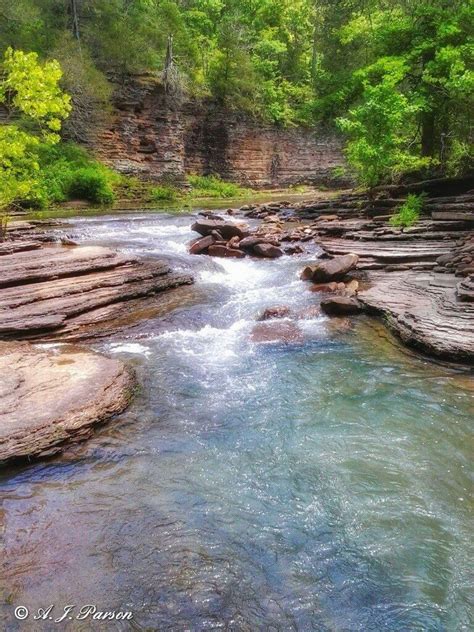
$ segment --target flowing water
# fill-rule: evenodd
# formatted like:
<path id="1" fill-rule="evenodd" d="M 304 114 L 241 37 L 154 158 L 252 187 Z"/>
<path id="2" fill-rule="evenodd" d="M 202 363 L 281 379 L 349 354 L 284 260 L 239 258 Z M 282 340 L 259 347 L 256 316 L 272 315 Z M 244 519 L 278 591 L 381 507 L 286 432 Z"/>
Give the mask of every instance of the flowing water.
<path id="1" fill-rule="evenodd" d="M 71 228 L 85 242 L 104 243 L 152 257 L 170 256 L 174 266 L 195 274 L 196 284 L 184 291 L 182 303 L 165 316 L 157 316 L 94 346 L 134 364 L 142 387 L 130 409 L 88 441 L 51 460 L 4 471 L 0 483 L 3 512 L 3 611 L 6 630 L 90 630 L 375 631 L 460 631 L 473 629 L 470 576 L 472 513 L 470 451 L 473 393 L 470 376 L 427 362 L 402 351 L 375 326 L 362 319 L 350 330 L 333 326 L 324 316 L 298 321 L 303 337 L 298 344 L 256 344 L 250 334 L 262 308 L 283 303 L 298 311 L 318 301 L 297 276 L 309 254 L 275 260 L 220 260 L 186 255 L 190 216 L 144 215 L 77 219 Z M 133 621 L 33 621 L 31 613 L 53 604 L 58 617 L 66 605 L 95 604 L 99 610 L 133 611 Z M 12 613 L 18 604 L 30 608 L 29 619 L 18 622 Z"/>

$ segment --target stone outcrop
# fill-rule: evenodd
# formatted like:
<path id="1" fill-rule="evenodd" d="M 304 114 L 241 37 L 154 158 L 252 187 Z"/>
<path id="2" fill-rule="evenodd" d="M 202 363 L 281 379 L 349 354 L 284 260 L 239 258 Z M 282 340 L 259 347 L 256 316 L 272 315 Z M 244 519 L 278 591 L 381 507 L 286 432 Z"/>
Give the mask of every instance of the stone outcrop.
<path id="1" fill-rule="evenodd" d="M 2 272 L 0 278 L 0 339 L 76 339 L 89 334 L 87 324 L 109 319 L 121 313 L 124 303 L 151 296 L 193 281 L 188 275 L 174 274 L 166 263 L 154 260 L 146 261 L 105 248 L 94 246 L 66 247 L 58 244 L 0 255 L 0 264 Z"/>
<path id="2" fill-rule="evenodd" d="M 142 75 L 115 86 L 114 111 L 102 129 L 93 130 L 89 143 L 100 158 L 119 171 L 153 179 L 173 178 L 182 180 L 189 173 L 205 174 L 216 173 L 227 179 L 254 187 L 282 186 L 302 182 L 342 184 L 344 180 L 334 177 L 334 169 L 345 164 L 342 151 L 342 139 L 330 131 L 320 128 L 316 130 L 303 128 L 283 129 L 256 121 L 220 107 L 208 100 L 187 100 L 177 104 L 168 97 L 156 77 Z"/>
<path id="3" fill-rule="evenodd" d="M 474 363 L 474 194 L 468 189 L 472 184 L 472 177 L 382 188 L 376 193 L 380 196 L 364 207 L 358 199 L 358 210 L 347 216 L 337 206 L 337 199 L 329 201 L 331 212 L 337 207 L 337 219 L 322 221 L 320 216 L 314 217 L 311 225 L 317 241 L 327 255 L 337 258 L 354 252 L 358 257 L 356 275 L 364 280 L 364 289 L 356 288 L 353 294 L 366 309 L 381 316 L 406 344 L 433 356 L 464 363 Z M 389 216 L 402 201 L 397 195 L 427 191 L 423 217 L 411 228 L 402 229 L 391 226 L 388 222 Z M 326 313 L 334 311 L 336 302 L 340 303 L 343 298 L 335 296 L 332 300 L 324 299 L 321 306 Z M 347 294 L 348 287 L 341 289 L 336 286 L 332 289 L 338 294 Z M 312 213 L 322 212 L 324 203 L 318 202 Z M 349 205 L 350 196 L 344 196 L 344 203 Z"/>
<path id="4" fill-rule="evenodd" d="M 0 347 L 0 464 L 12 459 L 23 459 L 42 456 L 49 456 L 63 449 L 66 442 L 83 440 L 91 435 L 93 425 L 106 420 L 126 407 L 132 395 L 135 383 L 134 375 L 121 361 L 88 351 L 74 349 L 57 352 L 38 350 L 27 344 L 1 342 Z"/>
<path id="5" fill-rule="evenodd" d="M 383 316 L 388 324 L 406 344 L 432 356 L 474 365 L 474 303 L 459 301 L 456 295 L 456 285 L 458 280 L 453 274 L 445 274 L 428 271 L 412 271 L 386 274 L 378 272 L 371 273 L 372 287 L 358 294 L 358 300 L 374 313 Z"/>

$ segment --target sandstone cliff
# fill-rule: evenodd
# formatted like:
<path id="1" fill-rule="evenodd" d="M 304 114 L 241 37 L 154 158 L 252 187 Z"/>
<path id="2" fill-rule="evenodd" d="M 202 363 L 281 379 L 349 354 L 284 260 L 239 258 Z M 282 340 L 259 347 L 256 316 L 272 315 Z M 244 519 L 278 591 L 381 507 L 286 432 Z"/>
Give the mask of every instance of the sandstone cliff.
<path id="1" fill-rule="evenodd" d="M 113 99 L 114 109 L 107 123 L 89 141 L 98 157 L 121 172 L 158 180 L 169 177 L 180 180 L 188 173 L 206 174 L 216 173 L 227 179 L 254 187 L 285 186 L 298 183 L 329 184 L 344 184 L 344 180 L 334 174 L 334 168 L 344 166 L 341 139 L 329 130 L 296 128 L 286 129 L 258 122 L 238 113 L 226 110 L 209 100 L 186 100 L 178 104 L 171 102 L 157 79 L 146 76 L 136 77 L 116 86 Z"/>

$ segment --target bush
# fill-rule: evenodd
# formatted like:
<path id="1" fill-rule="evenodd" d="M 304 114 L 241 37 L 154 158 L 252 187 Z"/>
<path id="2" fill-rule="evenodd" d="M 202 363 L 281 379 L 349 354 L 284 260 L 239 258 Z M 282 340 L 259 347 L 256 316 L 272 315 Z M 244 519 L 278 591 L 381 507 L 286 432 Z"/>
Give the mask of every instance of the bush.
<path id="1" fill-rule="evenodd" d="M 154 187 L 150 190 L 150 195 L 152 200 L 159 201 L 171 201 L 175 200 L 178 196 L 178 191 L 175 187 L 166 185 L 162 185 Z"/>
<path id="2" fill-rule="evenodd" d="M 423 205 L 423 195 L 409 194 L 406 201 L 401 205 L 397 213 L 390 218 L 389 222 L 392 226 L 405 228 L 411 226 L 417 222 L 421 213 Z"/>
<path id="3" fill-rule="evenodd" d="M 190 175 L 187 179 L 192 188 L 191 196 L 193 197 L 231 198 L 244 195 L 249 191 L 234 183 L 224 181 L 218 176 L 213 175 L 209 176 Z"/>
<path id="4" fill-rule="evenodd" d="M 103 169 L 94 165 L 81 168 L 73 172 L 72 176 L 67 188 L 68 198 L 77 198 L 100 204 L 111 204 L 114 200 L 114 195 L 113 190 L 106 173 Z"/>
<path id="5" fill-rule="evenodd" d="M 110 169 L 94 159 L 82 148 L 72 143 L 61 143 L 52 147 L 44 146 L 40 148 L 38 182 L 25 204 L 31 207 L 44 208 L 53 203 L 60 203 L 72 198 L 78 198 L 101 204 L 113 203 L 114 197 L 113 187 L 120 181 L 120 177 Z"/>

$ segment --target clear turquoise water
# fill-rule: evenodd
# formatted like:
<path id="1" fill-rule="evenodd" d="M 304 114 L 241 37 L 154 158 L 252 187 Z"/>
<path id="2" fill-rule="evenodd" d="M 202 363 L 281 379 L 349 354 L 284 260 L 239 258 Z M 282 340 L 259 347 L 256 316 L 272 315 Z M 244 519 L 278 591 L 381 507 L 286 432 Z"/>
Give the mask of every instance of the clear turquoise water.
<path id="1" fill-rule="evenodd" d="M 257 345 L 249 338 L 257 314 L 268 305 L 285 304 L 297 309 L 316 303 L 317 296 L 307 291 L 297 274 L 308 255 L 274 261 L 213 260 L 186 255 L 190 217 L 138 215 L 134 217 L 86 219 L 71 226 L 84 240 L 108 243 L 155 257 L 161 252 L 196 275 L 195 300 L 163 318 L 156 318 L 96 347 L 129 360 L 136 368 L 143 387 L 131 408 L 85 443 L 50 461 L 4 471 L 0 480 L 3 515 L 5 630 L 58 630 L 62 624 L 14 620 L 13 609 L 20 604 L 34 610 L 54 603 L 58 612 L 67 604 L 95 604 L 102 610 L 132 610 L 133 623 L 67 622 L 66 630 L 169 630 L 436 631 L 472 630 L 472 505 L 471 432 L 473 405 L 472 377 L 406 354 L 368 323 L 360 320 L 350 332 L 334 332 L 324 317 L 302 322 L 304 342 L 297 345 Z"/>

